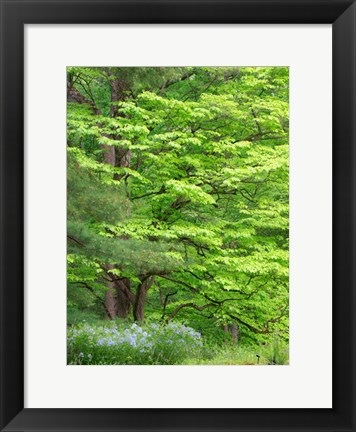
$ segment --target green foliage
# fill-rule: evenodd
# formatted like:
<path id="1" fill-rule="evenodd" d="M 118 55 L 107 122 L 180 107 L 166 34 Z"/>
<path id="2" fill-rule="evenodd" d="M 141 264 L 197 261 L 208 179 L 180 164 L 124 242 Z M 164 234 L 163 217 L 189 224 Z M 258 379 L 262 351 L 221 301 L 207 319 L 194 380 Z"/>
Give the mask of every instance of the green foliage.
<path id="1" fill-rule="evenodd" d="M 99 309 L 98 318 L 104 318 L 105 293 L 114 276 L 118 280 L 129 280 L 133 301 L 144 281 L 152 278 L 145 305 L 146 317 L 167 322 L 177 318 L 203 333 L 207 346 L 224 346 L 223 325 L 236 324 L 239 329 L 239 340 L 246 346 L 264 343 L 270 344 L 272 335 L 278 332 L 282 340 L 288 342 L 289 322 L 289 74 L 288 67 L 93 68 L 68 68 L 69 95 L 67 117 L 68 163 L 68 304 L 79 311 Z M 270 363 L 282 363 L 284 358 L 279 348 L 273 348 Z M 116 161 L 108 163 L 107 152 L 113 152 Z"/>
<path id="2" fill-rule="evenodd" d="M 254 345 L 255 346 L 233 345 L 228 345 L 224 347 L 216 347 L 215 350 L 209 349 L 208 353 L 200 356 L 201 357 L 190 358 L 186 364 L 225 365 L 289 365 L 288 346 L 289 345 L 283 344 L 283 349 L 281 345 L 278 352 L 273 350 L 276 349 L 268 346 Z"/>
<path id="3" fill-rule="evenodd" d="M 111 322 L 104 325 L 90 325 L 86 323 L 73 327 L 68 332 L 68 364 L 88 365 L 103 364 L 135 364 L 139 365 L 152 364 L 168 365 L 177 364 L 183 364 L 188 357 L 199 356 L 202 345 L 201 334 L 186 326 L 174 323 L 164 326 L 153 323 L 141 327 L 134 323 L 130 327 L 126 327 L 119 323 Z"/>
<path id="4" fill-rule="evenodd" d="M 77 325 L 84 322 L 95 324 L 98 320 L 98 315 L 100 313 L 97 307 L 90 307 L 86 302 L 84 310 L 80 309 L 77 304 L 69 304 L 67 310 L 67 326 L 69 327 Z M 86 293 L 84 289 L 83 292 L 76 292 L 73 294 L 83 294 L 83 298 Z"/>
<path id="5" fill-rule="evenodd" d="M 273 335 L 273 337 L 269 344 L 266 345 L 261 351 L 263 355 L 267 360 L 269 365 L 284 365 L 288 364 L 289 360 L 289 347 L 287 343 L 277 335 Z"/>

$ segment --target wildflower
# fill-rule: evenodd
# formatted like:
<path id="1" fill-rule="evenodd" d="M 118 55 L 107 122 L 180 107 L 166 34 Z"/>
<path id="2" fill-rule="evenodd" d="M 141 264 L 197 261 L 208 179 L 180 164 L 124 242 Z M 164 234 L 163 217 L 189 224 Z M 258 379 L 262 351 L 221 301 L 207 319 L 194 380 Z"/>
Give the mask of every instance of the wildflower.
<path id="1" fill-rule="evenodd" d="M 84 356 L 83 352 L 80 352 L 79 357 L 84 357 Z"/>
<path id="2" fill-rule="evenodd" d="M 130 344 L 132 347 L 136 348 L 137 344 L 136 345 L 136 340 L 132 340 L 131 339 Z"/>
<path id="3" fill-rule="evenodd" d="M 91 359 L 92 358 L 92 354 L 88 354 L 88 358 Z"/>

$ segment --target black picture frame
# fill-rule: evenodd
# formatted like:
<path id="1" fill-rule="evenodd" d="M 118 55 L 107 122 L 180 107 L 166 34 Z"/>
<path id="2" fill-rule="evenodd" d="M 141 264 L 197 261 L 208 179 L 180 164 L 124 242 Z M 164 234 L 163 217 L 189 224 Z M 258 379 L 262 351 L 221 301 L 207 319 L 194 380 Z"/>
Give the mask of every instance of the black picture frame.
<path id="1" fill-rule="evenodd" d="M 356 422 L 355 279 L 355 174 L 356 160 L 355 129 L 356 9 L 355 2 L 350 0 L 157 0 L 94 0 L 58 1 L 38 0 L 0 0 L 1 12 L 1 176 L 1 209 L 0 216 L 1 278 L 0 397 L 0 430 L 5 431 L 214 431 L 222 430 L 241 431 L 356 431 Z M 24 409 L 24 101 L 24 25 L 29 23 L 43 24 L 116 23 L 291 23 L 332 23 L 333 35 L 333 189 L 333 409 Z M 305 382 L 305 392 L 313 384 Z"/>

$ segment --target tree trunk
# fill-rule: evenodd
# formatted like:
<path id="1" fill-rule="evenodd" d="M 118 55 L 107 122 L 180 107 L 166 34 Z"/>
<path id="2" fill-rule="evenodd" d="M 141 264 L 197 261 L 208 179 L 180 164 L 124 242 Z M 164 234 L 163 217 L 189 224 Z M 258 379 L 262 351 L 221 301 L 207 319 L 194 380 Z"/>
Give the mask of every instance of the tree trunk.
<path id="1" fill-rule="evenodd" d="M 100 149 L 101 147 L 103 150 L 103 158 L 104 162 L 110 165 L 115 166 L 115 148 L 114 146 L 100 145 Z"/>
<path id="2" fill-rule="evenodd" d="M 229 341 L 229 329 L 228 325 L 224 325 L 223 328 L 225 334 L 224 338 L 224 342 L 226 345 Z"/>
<path id="3" fill-rule="evenodd" d="M 237 344 L 238 340 L 238 328 L 237 324 L 233 324 L 232 327 L 232 340 L 233 344 Z"/>
<path id="4" fill-rule="evenodd" d="M 136 321 L 141 321 L 141 323 L 144 319 L 144 312 L 148 289 L 151 287 L 154 281 L 154 276 L 151 277 L 146 279 L 139 285 L 139 286 L 137 290 L 135 300 L 133 312 L 135 322 Z"/>
<path id="5" fill-rule="evenodd" d="M 236 344 L 238 341 L 238 328 L 237 324 L 228 324 L 230 325 L 225 325 L 224 324 L 223 329 L 227 337 L 225 337 L 225 342 L 229 342 L 231 344 Z M 231 333 L 231 338 L 230 336 Z"/>
<path id="6" fill-rule="evenodd" d="M 130 300 L 130 294 L 133 295 L 130 291 L 130 281 L 127 279 L 120 285 L 113 281 L 108 281 L 108 289 L 105 293 L 105 315 L 106 319 L 115 319 L 117 316 L 121 318 L 126 318 L 130 312 L 131 304 L 134 300 L 132 297 Z M 103 150 L 103 161 L 112 166 L 118 166 L 129 167 L 131 154 L 128 150 L 122 149 L 115 150 L 115 146 L 99 145 Z M 72 79 L 69 77 L 67 84 L 67 101 L 80 104 L 88 104 L 91 108 L 94 114 L 99 115 L 100 111 L 95 105 L 95 101 L 88 99 L 75 89 Z M 110 81 L 111 89 L 111 102 L 117 102 L 125 99 L 128 86 L 124 80 L 117 78 Z M 117 116 L 118 107 L 111 104 L 110 111 L 111 118 Z M 108 264 L 105 266 L 107 270 L 114 268 L 112 264 Z M 111 76 L 113 75 L 109 70 L 108 75 Z"/>
<path id="7" fill-rule="evenodd" d="M 116 315 L 116 301 L 114 293 L 115 292 L 109 288 L 112 288 L 112 283 L 109 283 L 108 289 L 105 293 L 105 308 L 106 310 L 105 319 L 115 319 Z"/>
<path id="8" fill-rule="evenodd" d="M 125 279 L 116 284 L 117 299 L 117 303 L 116 308 L 117 316 L 124 319 L 128 317 L 131 308 L 131 304 L 134 300 L 134 296 L 131 292 L 130 285 L 130 279 Z"/>
<path id="9" fill-rule="evenodd" d="M 111 281 L 108 284 L 108 289 L 105 293 L 105 305 L 106 313 L 105 318 L 108 319 L 115 319 L 116 315 L 116 307 L 117 309 L 116 303 L 117 303 L 115 294 L 116 290 L 115 282 Z M 105 266 L 107 270 L 111 269 L 115 266 L 109 264 Z"/>
<path id="10" fill-rule="evenodd" d="M 118 317 L 124 319 L 128 317 L 131 308 L 130 293 L 130 281 L 126 279 L 117 284 L 114 283 L 116 296 L 112 290 L 108 290 L 105 295 L 106 303 L 106 308 L 111 307 L 114 302 L 114 313 L 113 318 Z M 113 146 L 102 145 L 100 146 L 103 150 L 103 158 L 104 162 L 112 166 L 129 166 L 130 160 L 124 159 L 122 164 L 121 160 L 123 159 L 121 156 L 123 149 L 117 149 Z M 111 103 L 123 100 L 125 96 L 123 89 L 125 88 L 121 82 L 121 86 L 119 80 L 115 79 L 110 81 L 111 89 Z M 111 105 L 110 112 L 111 117 L 117 116 L 117 105 Z M 117 178 L 115 174 L 113 178 Z M 118 139 L 118 136 L 113 138 Z M 109 285 L 110 288 L 111 281 Z"/>
<path id="11" fill-rule="evenodd" d="M 105 293 L 105 305 L 107 313 L 109 319 L 115 319 L 117 315 L 117 299 L 115 295 L 116 291 L 116 287 L 115 282 L 108 282 L 108 289 Z M 104 162 L 110 165 L 115 166 L 115 147 L 103 145 L 100 147 L 104 149 L 103 156 Z M 109 263 L 106 267 L 109 269 L 115 267 Z"/>
<path id="12" fill-rule="evenodd" d="M 136 295 L 136 296 L 133 313 L 134 315 L 134 320 L 137 321 L 141 321 L 141 323 L 144 319 L 144 311 L 147 293 L 147 288 L 146 290 L 145 284 L 141 284 L 138 289 Z"/>

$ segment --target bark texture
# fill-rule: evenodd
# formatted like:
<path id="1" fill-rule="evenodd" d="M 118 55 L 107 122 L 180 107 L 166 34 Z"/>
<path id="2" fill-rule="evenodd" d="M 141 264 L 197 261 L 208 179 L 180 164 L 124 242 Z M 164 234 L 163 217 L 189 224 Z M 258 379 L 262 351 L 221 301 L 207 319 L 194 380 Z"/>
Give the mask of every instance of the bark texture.
<path id="1" fill-rule="evenodd" d="M 233 344 L 236 344 L 238 341 L 238 328 L 237 324 L 233 324 L 231 329 L 232 337 Z"/>
<path id="2" fill-rule="evenodd" d="M 117 316 L 120 318 L 126 318 L 129 314 L 131 309 L 131 305 L 134 301 L 134 297 L 131 291 L 130 287 L 130 283 L 129 279 L 123 279 L 118 282 L 116 286 L 117 300 Z"/>
<path id="3" fill-rule="evenodd" d="M 127 318 L 131 310 L 131 304 L 133 300 L 130 287 L 130 282 L 127 278 L 114 283 L 115 291 L 109 290 L 106 294 L 107 307 L 112 304 L 113 300 L 115 303 L 115 317 L 123 318 L 123 319 Z M 108 74 L 111 78 L 110 82 L 111 90 L 111 102 L 110 113 L 111 117 L 116 117 L 118 114 L 118 107 L 114 104 L 125 99 L 125 92 L 127 89 L 125 83 L 114 77 L 109 71 Z M 104 162 L 112 166 L 127 167 L 130 165 L 130 158 L 124 158 L 123 149 L 117 148 L 117 149 L 113 146 L 101 145 L 103 152 L 103 156 Z M 121 138 L 118 136 L 110 136 L 110 138 L 117 139 Z M 117 174 L 113 177 L 117 179 Z"/>
<path id="4" fill-rule="evenodd" d="M 106 314 L 105 318 L 108 319 L 115 319 L 117 312 L 117 306 L 116 304 L 117 302 L 115 294 L 116 289 L 115 284 L 115 282 L 111 281 L 109 282 L 108 283 L 108 289 L 105 293 L 105 306 Z M 115 267 L 114 266 L 109 264 L 106 267 L 107 271 Z"/>
<path id="5" fill-rule="evenodd" d="M 154 281 L 154 276 L 151 276 L 150 278 L 144 279 L 137 289 L 135 300 L 133 314 L 134 312 L 134 317 L 135 321 L 144 321 L 144 312 L 147 294 L 148 289 L 151 287 Z"/>

